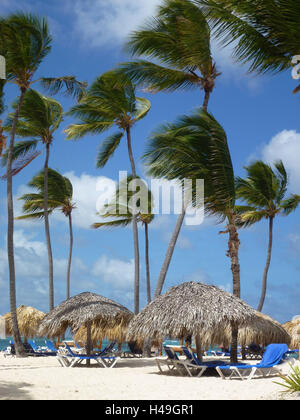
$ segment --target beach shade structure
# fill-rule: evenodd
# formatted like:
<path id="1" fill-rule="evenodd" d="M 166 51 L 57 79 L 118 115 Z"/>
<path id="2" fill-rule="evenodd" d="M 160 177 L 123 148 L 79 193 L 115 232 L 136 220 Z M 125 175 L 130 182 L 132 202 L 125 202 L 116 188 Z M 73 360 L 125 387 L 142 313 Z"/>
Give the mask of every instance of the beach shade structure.
<path id="1" fill-rule="evenodd" d="M 300 317 L 297 317 L 292 320 L 282 325 L 289 334 L 290 334 L 291 338 L 290 348 L 293 349 L 298 350 L 300 346 Z"/>
<path id="2" fill-rule="evenodd" d="M 90 356 L 92 347 L 92 335 L 96 327 L 99 335 L 97 339 L 105 338 L 116 339 L 120 333 L 120 329 L 128 325 L 133 316 L 133 313 L 120 304 L 105 297 L 92 293 L 84 292 L 65 301 L 51 311 L 44 319 L 40 325 L 39 332 L 39 336 L 45 336 L 49 338 L 53 338 L 65 335 L 68 328 L 74 336 L 83 326 L 86 330 L 86 345 L 87 355 Z"/>
<path id="3" fill-rule="evenodd" d="M 256 318 L 256 322 L 246 326 L 239 329 L 238 338 L 238 343 L 243 346 L 247 346 L 254 343 L 263 347 L 273 343 L 284 343 L 289 345 L 291 342 L 291 337 L 287 330 L 283 327 L 280 323 L 269 316 L 256 311 L 255 310 Z M 222 342 L 225 347 L 227 347 L 230 345 L 231 337 L 231 329 L 227 327 L 226 332 L 226 339 Z M 213 337 L 213 341 L 216 341 L 217 337 Z"/>
<path id="4" fill-rule="evenodd" d="M 136 340 L 140 343 L 147 338 L 162 341 L 167 338 L 178 339 L 184 338 L 188 336 L 194 336 L 196 342 L 197 352 L 200 357 L 201 353 L 201 347 L 223 343 L 227 338 L 226 328 L 243 327 L 254 324 L 257 320 L 257 316 L 252 308 L 240 299 L 214 286 L 193 282 L 188 282 L 171 288 L 167 293 L 158 297 L 144 308 L 140 313 L 133 318 L 128 327 L 127 340 Z"/>
<path id="5" fill-rule="evenodd" d="M 31 339 L 37 336 L 38 332 L 39 325 L 46 315 L 45 313 L 38 310 L 34 308 L 29 306 L 22 305 L 17 308 L 17 317 L 20 334 L 24 337 L 24 341 L 27 342 L 27 339 Z M 7 336 L 12 336 L 13 332 L 12 331 L 12 325 L 11 314 L 10 312 L 3 316 L 3 318 L 5 321 L 5 332 Z"/>
<path id="6" fill-rule="evenodd" d="M 0 339 L 6 339 L 5 321 L 4 317 L 0 316 Z"/>

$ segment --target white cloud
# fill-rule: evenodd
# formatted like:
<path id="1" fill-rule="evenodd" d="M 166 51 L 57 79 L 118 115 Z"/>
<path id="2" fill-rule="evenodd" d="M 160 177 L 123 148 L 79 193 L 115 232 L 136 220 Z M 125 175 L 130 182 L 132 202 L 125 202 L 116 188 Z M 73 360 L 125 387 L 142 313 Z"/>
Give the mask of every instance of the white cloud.
<path id="1" fill-rule="evenodd" d="M 44 243 L 39 241 L 34 241 L 32 240 L 34 236 L 33 234 L 25 235 L 23 230 L 16 230 L 14 233 L 14 244 L 16 248 L 21 248 L 31 253 L 35 253 L 38 257 L 43 257 L 46 253 L 46 247 Z"/>
<path id="2" fill-rule="evenodd" d="M 70 172 L 63 175 L 69 178 L 73 186 L 73 201 L 77 207 L 73 212 L 73 224 L 79 228 L 90 229 L 90 226 L 98 220 L 100 216 L 97 216 L 97 205 L 99 206 L 99 197 L 101 197 L 109 199 L 113 194 L 115 190 L 116 184 L 112 179 L 105 177 L 95 177 L 87 174 L 83 174 L 80 176 L 76 176 L 74 172 Z M 54 216 L 56 220 L 65 220 L 65 216 L 61 214 L 57 213 Z"/>
<path id="3" fill-rule="evenodd" d="M 93 276 L 100 277 L 103 282 L 109 283 L 113 286 L 116 286 L 120 288 L 126 288 L 124 289 L 132 288 L 134 275 L 134 260 L 126 261 L 118 260 L 120 259 L 109 258 L 103 254 L 94 265 L 92 272 Z"/>
<path id="4" fill-rule="evenodd" d="M 72 263 L 71 286 L 71 291 L 74 295 L 83 291 L 93 291 L 118 301 L 124 304 L 131 305 L 132 301 L 132 296 L 134 273 L 134 261 L 130 260 L 126 261 L 102 255 L 94 264 L 92 263 L 88 266 L 82 259 L 74 256 Z M 46 311 L 48 307 L 49 286 L 48 285 L 48 262 L 46 246 L 43 242 L 34 239 L 33 233 L 29 233 L 22 230 L 16 230 L 15 235 L 15 261 L 17 285 L 17 295 L 18 305 L 25 304 L 33 306 Z M 54 258 L 54 274 L 55 304 L 59 303 L 65 299 L 65 295 L 67 266 L 67 258 Z M 7 298 L 8 290 L 8 275 L 7 252 L 5 248 L 0 248 L 0 307 L 2 312 L 8 310 L 8 302 Z"/>
<path id="5" fill-rule="evenodd" d="M 76 0 L 69 4 L 76 18 L 75 26 L 77 32 L 85 43 L 93 47 L 105 46 L 107 43 L 111 44 L 118 44 L 124 40 L 130 32 L 140 26 L 146 19 L 154 14 L 157 6 L 161 0 L 143 0 L 138 2 L 134 0 Z"/>
<path id="6" fill-rule="evenodd" d="M 272 138 L 270 142 L 263 148 L 262 152 L 262 156 L 263 160 L 270 163 L 274 163 L 275 161 L 282 160 L 290 176 L 290 189 L 295 193 L 300 193 L 300 167 L 299 163 L 300 149 L 300 133 L 298 133 L 294 130 L 284 130 Z"/>

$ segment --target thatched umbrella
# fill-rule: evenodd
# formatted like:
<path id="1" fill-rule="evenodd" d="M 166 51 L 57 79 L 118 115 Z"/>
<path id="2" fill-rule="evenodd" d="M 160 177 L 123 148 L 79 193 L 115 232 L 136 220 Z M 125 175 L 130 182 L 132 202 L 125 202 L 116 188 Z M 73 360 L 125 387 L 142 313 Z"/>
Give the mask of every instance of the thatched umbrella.
<path id="1" fill-rule="evenodd" d="M 158 341 L 163 340 L 167 337 L 177 339 L 189 336 L 194 335 L 196 339 L 197 352 L 200 358 L 201 352 L 201 345 L 206 345 L 219 344 L 227 336 L 223 334 L 227 328 L 247 326 L 256 323 L 257 317 L 254 310 L 240 299 L 214 286 L 192 282 L 188 282 L 171 288 L 167 293 L 158 297 L 136 316 L 131 321 L 128 328 L 127 340 L 136 340 L 140 342 L 149 337 Z"/>
<path id="2" fill-rule="evenodd" d="M 299 349 L 300 345 L 300 317 L 296 318 L 294 318 L 294 319 L 284 324 L 283 325 L 283 326 L 290 335 L 291 337 L 291 342 L 290 347 L 293 349 Z"/>
<path id="3" fill-rule="evenodd" d="M 24 337 L 25 343 L 28 338 L 33 338 L 37 336 L 38 328 L 41 321 L 45 318 L 46 314 L 32 307 L 24 306 L 26 305 L 22 305 L 17 308 L 17 316 L 19 329 L 20 333 Z M 5 332 L 7 336 L 12 336 L 12 328 L 11 313 L 8 313 L 2 317 L 5 321 Z"/>
<path id="4" fill-rule="evenodd" d="M 269 316 L 256 311 L 255 312 L 257 317 L 256 322 L 250 325 L 243 327 L 239 329 L 238 339 L 239 345 L 246 346 L 252 343 L 261 344 L 259 345 L 265 346 L 272 343 L 285 343 L 289 345 L 291 341 L 291 336 L 283 327 L 280 323 Z M 231 339 L 231 331 L 228 327 L 225 332 L 226 332 L 226 338 L 224 338 L 223 345 L 228 346 Z M 214 337 L 214 341 L 216 341 L 217 337 Z"/>
<path id="5" fill-rule="evenodd" d="M 129 323 L 128 318 L 120 318 L 120 322 L 115 324 L 111 329 L 103 328 L 102 320 L 100 322 L 97 320 L 91 323 L 91 338 L 94 345 L 98 341 L 102 342 L 105 339 L 112 340 L 116 340 L 120 343 L 123 343 L 125 341 L 127 332 L 128 324 Z M 74 335 L 75 341 L 82 342 L 87 342 L 87 329 L 83 325 Z M 130 319 L 133 317 L 132 313 Z"/>
<path id="6" fill-rule="evenodd" d="M 86 334 L 87 354 L 90 354 L 92 346 L 92 325 L 97 326 L 98 332 L 101 331 L 102 337 L 113 338 L 117 337 L 119 333 L 119 329 L 128 325 L 133 316 L 133 313 L 120 304 L 102 296 L 95 294 L 86 292 L 80 294 L 65 301 L 51 311 L 44 319 L 39 328 L 39 335 L 51 338 L 63 336 L 68 328 L 70 329 L 72 334 L 76 334 L 82 326 L 86 328 Z"/>

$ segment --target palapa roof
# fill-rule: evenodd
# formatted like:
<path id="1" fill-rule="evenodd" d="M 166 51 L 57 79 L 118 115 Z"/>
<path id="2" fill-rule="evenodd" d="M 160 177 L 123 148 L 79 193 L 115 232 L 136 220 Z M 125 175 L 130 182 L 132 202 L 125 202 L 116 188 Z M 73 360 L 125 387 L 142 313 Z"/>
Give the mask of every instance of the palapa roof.
<path id="1" fill-rule="evenodd" d="M 231 329 L 231 323 L 241 326 L 246 326 L 255 323 L 257 317 L 254 310 L 248 305 L 240 299 L 214 286 L 193 282 L 188 282 L 171 288 L 167 293 L 156 298 L 153 302 L 148 305 L 137 315 L 133 319 L 130 323 L 128 329 L 127 340 L 136 340 L 140 342 L 149 337 L 155 340 L 161 341 L 168 337 L 175 339 L 197 334 L 201 337 L 202 345 L 220 344 L 220 337 L 224 338 L 224 332 L 227 327 Z"/>
<path id="2" fill-rule="evenodd" d="M 294 319 L 284 324 L 283 325 L 283 326 L 289 334 L 290 334 L 291 338 L 290 348 L 294 349 L 298 349 L 300 345 L 300 317 L 296 318 L 294 318 Z"/>
<path id="3" fill-rule="evenodd" d="M 262 346 L 265 346 L 272 343 L 285 343 L 289 345 L 291 341 L 291 337 L 287 331 L 283 327 L 280 323 L 269 316 L 256 311 L 255 312 L 257 317 L 256 322 L 250 325 L 243 327 L 239 329 L 238 341 L 240 345 L 249 345 L 252 343 L 258 344 Z M 222 343 L 226 346 L 230 345 L 231 339 L 231 330 L 227 327 L 227 336 Z"/>
<path id="4" fill-rule="evenodd" d="M 18 325 L 21 336 L 23 336 L 26 338 L 34 338 L 37 334 L 38 328 L 41 321 L 45 318 L 46 314 L 32 307 L 22 305 L 17 308 L 17 313 Z M 3 316 L 3 318 L 5 321 L 5 332 L 7 336 L 12 336 L 12 329 L 11 314 L 10 312 Z"/>
<path id="5" fill-rule="evenodd" d="M 102 333 L 102 337 L 111 338 L 114 331 L 116 332 L 120 328 L 127 326 L 133 315 L 133 313 L 120 304 L 105 297 L 92 293 L 86 292 L 80 294 L 65 301 L 51 311 L 44 319 L 39 328 L 39 335 L 51 338 L 64 335 L 67 329 L 70 328 L 72 334 L 76 334 L 81 327 L 86 326 L 89 322 L 93 323 L 92 328 L 96 325 Z M 101 338 L 101 333 L 98 337 Z"/>

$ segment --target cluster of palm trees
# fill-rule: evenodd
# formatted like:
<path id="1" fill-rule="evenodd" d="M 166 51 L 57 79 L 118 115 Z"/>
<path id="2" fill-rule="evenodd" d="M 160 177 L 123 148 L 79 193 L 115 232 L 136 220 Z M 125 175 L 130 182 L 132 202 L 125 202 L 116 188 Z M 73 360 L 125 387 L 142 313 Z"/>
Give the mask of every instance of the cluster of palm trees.
<path id="1" fill-rule="evenodd" d="M 54 307 L 53 263 L 49 225 L 49 215 L 58 208 L 69 218 L 70 233 L 70 245 L 67 281 L 67 297 L 70 297 L 70 276 L 73 242 L 72 224 L 73 196 L 71 181 L 49 167 L 50 150 L 57 130 L 63 120 L 63 111 L 59 102 L 32 89 L 32 84 L 38 82 L 53 96 L 63 89 L 78 101 L 67 114 L 77 120 L 65 130 L 67 139 L 79 139 L 91 134 L 99 136 L 113 127 L 117 131 L 101 142 L 97 163 L 99 170 L 108 163 L 123 139 L 127 144 L 131 175 L 121 183 L 112 200 L 104 209 L 104 216 L 111 220 L 93 224 L 94 228 L 125 226 L 132 225 L 135 263 L 134 288 L 134 312 L 139 313 L 140 278 L 139 223 L 145 227 L 147 295 L 149 303 L 152 298 L 150 280 L 148 227 L 154 218 L 151 192 L 147 191 L 150 205 L 145 212 L 139 212 L 130 205 L 132 194 L 128 194 L 128 183 L 140 184 L 133 149 L 132 127 L 146 117 L 152 105 L 147 99 L 137 96 L 137 89 L 155 92 L 197 89 L 204 96 L 201 105 L 193 113 L 179 117 L 175 122 L 164 125 L 151 135 L 143 160 L 149 176 L 178 181 L 205 179 L 205 209 L 208 214 L 216 216 L 227 226 L 223 233 L 228 234 L 228 256 L 231 261 L 234 295 L 241 297 L 239 250 L 240 244 L 238 230 L 266 218 L 269 222 L 269 246 L 260 301 L 258 310 L 262 310 L 267 288 L 267 277 L 271 259 L 274 220 L 278 214 L 288 215 L 298 207 L 300 197 L 296 195 L 287 196 L 288 176 L 282 162 L 275 162 L 273 167 L 261 161 L 255 162 L 246 168 L 247 176 L 244 180 L 235 176 L 225 130 L 208 110 L 209 101 L 216 87 L 216 79 L 221 76 L 212 54 L 212 42 L 215 38 L 225 45 L 233 44 L 235 58 L 257 73 L 280 72 L 288 69 L 293 56 L 300 51 L 297 35 L 300 7 L 291 0 L 267 0 L 263 2 L 256 0 L 163 0 L 156 15 L 141 29 L 132 33 L 126 45 L 132 60 L 100 76 L 88 87 L 73 76 L 35 79 L 37 70 L 51 50 L 51 39 L 46 21 L 33 15 L 15 14 L 0 20 L 0 53 L 7 59 L 7 83 L 12 82 L 19 86 L 20 96 L 13 105 L 13 110 L 0 130 L 0 148 L 6 167 L 8 214 L 8 253 L 10 284 L 10 301 L 17 355 L 22 355 L 22 345 L 17 326 L 13 235 L 14 221 L 12 187 L 13 177 L 42 152 L 37 150 L 39 144 L 45 147 L 44 169 L 29 184 L 35 191 L 22 197 L 24 214 L 23 218 L 44 218 L 49 262 L 49 309 Z M 161 293 L 188 207 L 197 200 L 193 191 L 190 202 L 184 202 L 169 245 L 156 286 L 154 298 Z M 237 328 L 232 325 L 232 360 L 236 360 Z M 6 152 L 5 129 L 11 135 Z M 3 82 L 1 93 L 1 110 L 3 110 Z M 16 136 L 23 139 L 15 143 Z M 124 189 L 126 200 L 122 200 Z"/>

